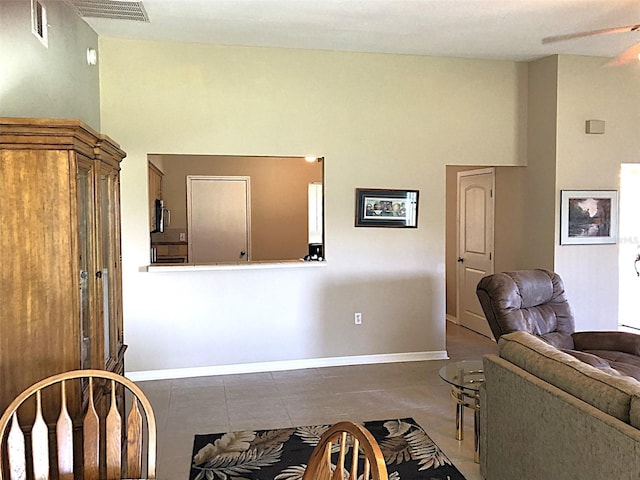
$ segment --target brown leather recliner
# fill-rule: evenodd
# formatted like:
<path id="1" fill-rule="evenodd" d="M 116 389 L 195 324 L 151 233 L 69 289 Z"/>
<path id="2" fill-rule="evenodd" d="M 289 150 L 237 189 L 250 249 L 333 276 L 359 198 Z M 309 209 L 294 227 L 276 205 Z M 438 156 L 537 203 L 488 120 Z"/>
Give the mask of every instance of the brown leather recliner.
<path id="1" fill-rule="evenodd" d="M 492 274 L 481 279 L 477 286 L 476 292 L 485 316 L 497 341 L 501 335 L 516 331 L 525 331 L 537 336 L 554 346 L 593 366 L 600 368 L 612 368 L 624 375 L 628 375 L 640 380 L 640 335 L 625 332 L 605 331 L 575 332 L 575 321 L 573 313 L 566 297 L 562 280 L 556 273 L 540 269 Z"/>

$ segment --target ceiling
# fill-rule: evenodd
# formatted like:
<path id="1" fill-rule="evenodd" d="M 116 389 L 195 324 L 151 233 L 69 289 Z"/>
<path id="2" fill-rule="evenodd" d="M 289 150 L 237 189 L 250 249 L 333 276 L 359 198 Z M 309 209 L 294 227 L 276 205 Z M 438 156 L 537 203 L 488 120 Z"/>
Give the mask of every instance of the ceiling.
<path id="1" fill-rule="evenodd" d="M 557 43 L 541 44 L 544 37 L 636 24 L 640 23 L 640 0 L 142 0 L 150 22 L 85 17 L 85 19 L 100 36 L 202 43 L 388 53 L 526 61 L 553 54 L 569 54 L 614 57 L 640 40 L 640 31 L 573 39 Z"/>

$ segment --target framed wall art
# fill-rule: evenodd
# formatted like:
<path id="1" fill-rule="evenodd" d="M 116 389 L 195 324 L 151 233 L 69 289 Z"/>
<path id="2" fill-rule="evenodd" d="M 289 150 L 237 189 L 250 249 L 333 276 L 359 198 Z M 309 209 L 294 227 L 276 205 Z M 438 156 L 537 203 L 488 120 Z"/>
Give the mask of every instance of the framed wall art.
<path id="1" fill-rule="evenodd" d="M 561 213 L 560 226 L 561 234 L 560 245 L 588 244 L 615 244 L 617 240 L 618 218 L 618 195 L 616 190 L 561 190 Z"/>
<path id="2" fill-rule="evenodd" d="M 419 191 L 415 190 L 366 189 L 358 188 L 356 194 L 355 227 L 385 227 L 408 228 L 417 228 L 418 201 Z"/>

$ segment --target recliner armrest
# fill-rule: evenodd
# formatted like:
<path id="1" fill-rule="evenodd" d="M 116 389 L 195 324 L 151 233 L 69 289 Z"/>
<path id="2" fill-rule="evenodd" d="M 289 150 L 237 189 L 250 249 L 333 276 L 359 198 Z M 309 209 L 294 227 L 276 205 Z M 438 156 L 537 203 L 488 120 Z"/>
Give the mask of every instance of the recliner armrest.
<path id="1" fill-rule="evenodd" d="M 608 331 L 586 331 L 584 332 L 577 332 L 572 335 L 574 344 L 576 350 L 598 350 L 617 351 L 627 353 L 633 355 L 640 356 L 640 335 L 628 332 Z"/>
<path id="2" fill-rule="evenodd" d="M 611 368 L 610 363 L 606 360 L 593 354 L 578 350 L 568 349 L 560 349 L 561 351 L 566 353 L 583 362 L 600 369 L 607 368 Z"/>

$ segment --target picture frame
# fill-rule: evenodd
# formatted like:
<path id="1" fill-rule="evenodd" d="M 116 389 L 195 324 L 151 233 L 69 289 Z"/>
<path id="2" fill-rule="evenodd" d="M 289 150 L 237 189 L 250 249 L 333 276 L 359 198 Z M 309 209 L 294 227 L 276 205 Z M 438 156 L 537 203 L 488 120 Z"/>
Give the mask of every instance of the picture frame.
<path id="1" fill-rule="evenodd" d="M 561 211 L 560 226 L 561 236 L 560 245 L 597 244 L 617 244 L 618 216 L 618 192 L 614 190 L 561 190 Z"/>
<path id="2" fill-rule="evenodd" d="M 356 188 L 355 227 L 380 227 L 403 228 L 417 228 L 419 190 L 405 190 L 362 188 Z"/>

